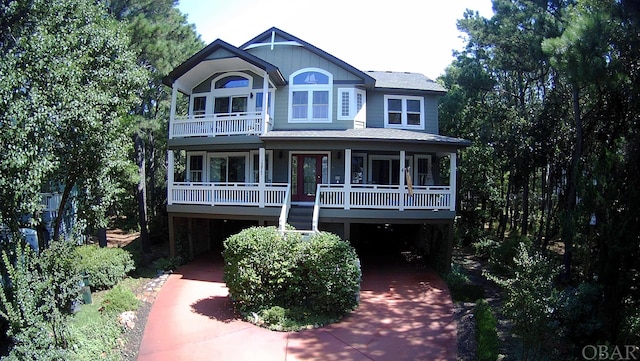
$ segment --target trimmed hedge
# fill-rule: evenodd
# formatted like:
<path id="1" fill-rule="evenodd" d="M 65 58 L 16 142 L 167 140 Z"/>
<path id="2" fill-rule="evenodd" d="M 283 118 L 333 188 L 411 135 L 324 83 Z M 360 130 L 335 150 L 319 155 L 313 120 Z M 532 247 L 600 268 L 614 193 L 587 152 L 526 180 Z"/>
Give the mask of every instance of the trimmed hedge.
<path id="1" fill-rule="evenodd" d="M 132 255 L 124 249 L 118 248 L 101 248 L 94 245 L 84 245 L 76 248 L 76 252 L 79 257 L 79 271 L 88 273 L 91 287 L 97 290 L 107 289 L 115 286 L 118 282 L 126 277 L 129 272 L 135 269 L 135 264 Z"/>
<path id="2" fill-rule="evenodd" d="M 308 241 L 303 241 L 298 234 L 292 233 L 282 236 L 275 227 L 252 227 L 228 238 L 224 243 L 223 257 L 225 261 L 224 278 L 235 306 L 245 315 L 258 314 L 265 310 L 274 309 L 269 312 L 271 318 L 277 319 L 285 312 L 280 308 L 298 310 L 303 309 L 311 313 L 321 314 L 344 315 L 358 306 L 361 275 L 359 260 L 353 247 L 335 235 L 324 232 L 311 236 Z M 273 310 L 280 310 L 272 315 Z"/>

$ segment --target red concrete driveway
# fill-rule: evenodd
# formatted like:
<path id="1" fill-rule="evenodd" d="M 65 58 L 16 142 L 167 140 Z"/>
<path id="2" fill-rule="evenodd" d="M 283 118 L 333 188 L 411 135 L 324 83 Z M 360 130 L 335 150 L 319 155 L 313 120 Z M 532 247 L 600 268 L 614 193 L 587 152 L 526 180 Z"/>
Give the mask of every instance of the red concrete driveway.
<path id="1" fill-rule="evenodd" d="M 209 258 L 198 260 L 182 267 L 167 280 L 158 295 L 149 315 L 138 356 L 138 361 L 255 360 L 275 360 L 282 361 L 305 360 L 456 360 L 456 326 L 450 294 L 442 281 L 434 272 L 405 265 L 384 266 L 363 264 L 363 277 L 360 306 L 351 314 L 338 323 L 317 329 L 299 332 L 277 332 L 264 329 L 238 319 L 227 296 L 228 292 L 223 280 L 223 264 L 221 258 L 213 260 Z"/>

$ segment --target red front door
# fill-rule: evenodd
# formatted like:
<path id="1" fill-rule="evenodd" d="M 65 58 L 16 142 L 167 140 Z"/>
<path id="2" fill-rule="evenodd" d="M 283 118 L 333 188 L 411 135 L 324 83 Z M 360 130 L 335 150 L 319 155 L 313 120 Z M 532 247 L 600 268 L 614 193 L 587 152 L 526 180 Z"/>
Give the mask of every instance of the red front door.
<path id="1" fill-rule="evenodd" d="M 327 181 L 328 161 L 327 155 L 321 154 L 293 154 L 292 157 L 291 175 L 292 185 L 292 201 L 303 202 L 314 202 L 317 188 L 317 185 Z"/>

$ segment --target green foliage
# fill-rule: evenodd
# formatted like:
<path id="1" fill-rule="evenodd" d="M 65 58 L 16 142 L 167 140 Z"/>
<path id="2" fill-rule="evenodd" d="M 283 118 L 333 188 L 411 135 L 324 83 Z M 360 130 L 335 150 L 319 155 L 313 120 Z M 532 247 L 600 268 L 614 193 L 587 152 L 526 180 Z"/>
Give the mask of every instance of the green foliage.
<path id="1" fill-rule="evenodd" d="M 127 311 L 134 311 L 138 309 L 139 305 L 139 301 L 130 289 L 125 288 L 121 285 L 117 285 L 106 292 L 101 302 L 101 310 L 104 312 L 118 314 Z"/>
<path id="2" fill-rule="evenodd" d="M 115 286 L 118 282 L 126 277 L 129 272 L 135 269 L 135 265 L 131 254 L 122 248 L 101 248 L 94 245 L 85 245 L 76 248 L 75 252 L 78 256 L 78 266 L 81 271 L 88 273 L 90 285 L 93 289 L 99 290 Z"/>
<path id="3" fill-rule="evenodd" d="M 459 301 L 466 302 L 471 302 L 484 297 L 484 290 L 481 286 L 472 284 L 464 268 L 459 264 L 453 263 L 449 272 L 442 275 L 443 280 L 445 281 L 455 303 Z"/>
<path id="4" fill-rule="evenodd" d="M 357 306 L 359 297 L 361 276 L 360 264 L 356 252 L 350 244 L 342 240 L 336 235 L 326 232 L 322 232 L 311 236 L 308 242 L 298 243 L 301 247 L 299 262 L 296 266 L 294 283 L 300 286 L 299 293 L 291 294 L 292 299 L 299 303 L 293 305 L 306 305 L 312 312 L 319 313 L 344 312 L 352 310 Z"/>
<path id="5" fill-rule="evenodd" d="M 482 299 L 476 303 L 474 310 L 476 325 L 477 357 L 479 361 L 495 361 L 498 359 L 499 347 L 499 341 L 497 333 L 497 322 L 495 317 L 492 312 L 491 307 L 486 300 Z"/>
<path id="6" fill-rule="evenodd" d="M 67 322 L 72 302 L 78 299 L 80 292 L 80 279 L 72 244 L 65 242 L 55 242 L 38 256 L 30 248 L 19 243 L 13 249 L 5 249 L 2 256 L 3 287 L 0 293 L 0 314 L 9 324 L 8 336 L 12 339 L 13 343 L 9 359 L 65 360 L 68 332 Z"/>
<path id="7" fill-rule="evenodd" d="M 98 306 L 96 303 L 88 305 L 83 305 L 80 311 L 71 318 L 69 324 L 69 347 L 68 360 L 87 361 L 99 360 L 116 361 L 122 360 L 117 350 L 119 338 L 122 332 L 122 328 L 118 323 L 116 314 L 105 314 L 99 311 Z"/>
<path id="8" fill-rule="evenodd" d="M 266 320 L 259 321 L 260 315 L 269 319 L 293 319 L 296 324 L 304 323 L 318 315 L 326 315 L 325 320 L 336 318 L 350 311 L 357 306 L 361 273 L 358 259 L 354 249 L 335 235 L 323 232 L 313 236 L 307 241 L 301 241 L 299 234 L 291 233 L 283 236 L 273 227 L 252 227 L 228 238 L 224 243 L 225 247 L 223 254 L 225 260 L 224 279 L 236 307 L 256 323 L 264 323 Z M 281 307 L 287 311 L 283 315 L 280 308 L 271 309 L 275 306 Z M 264 310 L 270 310 L 265 315 Z"/>
<path id="9" fill-rule="evenodd" d="M 60 206 L 62 210 L 69 203 L 72 189 L 77 194 L 78 216 L 85 219 L 90 227 L 105 225 L 104 214 L 124 180 L 122 174 L 129 166 L 126 157 L 128 139 L 123 117 L 135 103 L 136 88 L 145 83 L 145 75 L 141 67 L 137 66 L 135 54 L 127 49 L 129 40 L 119 25 L 105 14 L 105 10 L 93 0 L 18 0 L 2 6 L 0 22 L 6 25 L 0 35 L 0 50 L 4 55 L 0 60 L 0 73 L 9 75 L 0 77 L 0 96 L 4 100 L 0 106 L 0 146 L 8 151 L 0 162 L 0 218 L 14 230 L 22 214 L 38 214 L 40 199 L 39 192 L 50 185 L 61 185 L 64 194 Z"/>
<path id="10" fill-rule="evenodd" d="M 535 359 L 552 350 L 558 350 L 558 344 L 562 339 L 562 331 L 560 322 L 559 295 L 554 283 L 559 271 L 558 267 L 553 267 L 551 261 L 539 253 L 530 251 L 524 243 L 520 243 L 511 273 L 510 278 L 500 279 L 493 276 L 489 277 L 505 288 L 504 314 L 513 322 L 513 330 L 521 339 L 523 343 L 523 359 Z"/>
<path id="11" fill-rule="evenodd" d="M 596 284 L 590 283 L 582 283 L 575 287 L 568 287 L 561 292 L 558 300 L 559 318 L 568 342 L 575 346 L 575 350 L 581 350 L 586 344 L 596 344 L 598 341 L 598 333 L 601 329 L 602 323 L 597 317 L 597 311 L 601 304 L 602 296 L 602 287 Z"/>

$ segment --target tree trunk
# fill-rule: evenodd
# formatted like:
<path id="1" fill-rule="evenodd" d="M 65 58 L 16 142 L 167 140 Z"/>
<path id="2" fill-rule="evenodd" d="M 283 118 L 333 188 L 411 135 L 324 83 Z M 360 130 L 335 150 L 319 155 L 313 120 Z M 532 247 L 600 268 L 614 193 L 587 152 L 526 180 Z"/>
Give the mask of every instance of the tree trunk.
<path id="1" fill-rule="evenodd" d="M 563 228 L 562 236 L 565 248 L 563 259 L 564 271 L 564 276 L 566 280 L 570 280 L 571 274 L 572 248 L 575 235 L 574 226 L 574 216 L 576 204 L 578 171 L 579 161 L 582 154 L 582 144 L 583 136 L 582 121 L 580 112 L 579 95 L 579 89 L 575 84 L 572 91 L 572 99 L 575 125 L 576 129 L 576 137 L 574 151 L 568 175 L 569 179 L 567 187 L 567 206 Z"/>
<path id="2" fill-rule="evenodd" d="M 72 190 L 75 185 L 75 178 L 69 178 L 65 184 L 65 187 L 61 199 L 54 224 L 54 231 L 52 239 L 54 241 L 59 241 L 60 235 L 60 227 L 62 223 L 62 220 L 64 216 L 64 211 Z"/>
<path id="3" fill-rule="evenodd" d="M 521 234 L 525 237 L 528 233 L 529 211 L 529 197 L 530 193 L 529 178 L 529 174 L 525 178 L 523 189 L 522 211 L 521 230 Z"/>
<path id="4" fill-rule="evenodd" d="M 134 144 L 139 175 L 139 180 L 136 193 L 136 197 L 138 206 L 138 216 L 140 231 L 140 239 L 143 253 L 146 254 L 150 251 L 150 243 L 148 231 L 147 206 L 146 193 L 146 165 L 144 141 L 137 131 L 134 136 Z"/>

